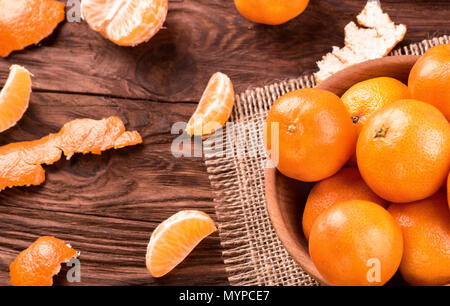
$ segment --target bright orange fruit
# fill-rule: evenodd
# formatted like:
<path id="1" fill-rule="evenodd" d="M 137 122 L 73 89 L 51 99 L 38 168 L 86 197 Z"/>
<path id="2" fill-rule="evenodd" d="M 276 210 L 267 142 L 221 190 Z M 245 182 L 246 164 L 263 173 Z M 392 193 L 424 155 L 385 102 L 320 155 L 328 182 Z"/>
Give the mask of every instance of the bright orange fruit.
<path id="1" fill-rule="evenodd" d="M 271 25 L 277 25 L 282 24 L 300 15 L 306 8 L 310 0 L 234 0 L 235 5 L 241 15 L 253 22 Z"/>
<path id="2" fill-rule="evenodd" d="M 21 50 L 30 45 L 36 44 L 51 34 L 59 23 L 64 20 L 65 16 L 64 8 L 64 4 L 55 0 L 0 0 L 0 56 L 5 57 L 9 55 L 12 51 Z"/>
<path id="3" fill-rule="evenodd" d="M 166 18 L 168 7 L 168 0 L 83 0 L 81 6 L 82 16 L 92 29 L 100 33 L 105 37 L 118 45 L 125 46 L 135 46 L 141 43 L 149 41 L 161 28 Z"/>
<path id="4" fill-rule="evenodd" d="M 103 151 L 112 148 L 120 148 L 141 143 L 142 139 L 137 131 L 130 132 L 126 131 L 123 123 L 119 117 L 110 117 L 102 120 L 82 119 L 77 119 L 65 124 L 58 134 L 51 134 L 38 140 L 14 143 L 0 147 L 0 190 L 7 187 L 31 185 L 38 185 L 45 181 L 45 172 L 41 164 L 52 164 L 60 159 L 63 151 L 68 159 L 75 153 L 90 153 L 99 154 Z"/>
<path id="5" fill-rule="evenodd" d="M 450 214 L 445 195 L 438 193 L 424 200 L 410 203 L 392 204 L 388 210 L 394 217 L 402 229 L 404 240 L 404 253 L 400 268 L 401 275 L 410 285 L 441 285 L 450 284 Z"/>
<path id="6" fill-rule="evenodd" d="M 31 90 L 31 79 L 30 72 L 23 67 L 16 65 L 11 65 L 9 77 L 0 94 L 0 133 L 15 125 L 22 117 L 28 107 Z"/>
<path id="7" fill-rule="evenodd" d="M 411 70 L 408 81 L 408 86 L 412 96 L 412 98 L 435 105 L 446 117 L 450 121 L 450 44 L 446 44 L 433 47 L 426 51 L 424 55 L 420 57 Z"/>
<path id="8" fill-rule="evenodd" d="M 271 160 L 275 162 L 279 171 L 286 176 L 303 181 L 319 181 L 337 173 L 348 160 L 355 150 L 356 136 L 356 131 L 349 114 L 340 98 L 330 92 L 314 88 L 307 88 L 290 92 L 279 98 L 273 105 L 266 120 L 266 133 L 265 137 L 266 147 L 271 156 Z"/>
<path id="9" fill-rule="evenodd" d="M 410 202 L 426 198 L 438 191 L 440 187 L 444 184 L 450 169 L 450 124 L 438 109 L 429 104 L 414 100 L 399 100 L 384 107 L 373 114 L 362 130 L 358 139 L 357 148 L 357 160 L 360 173 L 367 184 L 377 195 L 391 202 Z"/>
<path id="10" fill-rule="evenodd" d="M 162 277 L 173 269 L 186 258 L 197 245 L 207 236 L 217 230 L 213 221 L 208 215 L 202 212 L 186 210 L 187 211 L 180 211 L 163 222 L 154 230 L 147 248 L 146 261 L 146 265 L 149 272 L 153 277 Z"/>
<path id="11" fill-rule="evenodd" d="M 343 102 L 350 114 L 359 134 L 363 126 L 374 112 L 380 108 L 395 101 L 409 98 L 409 94 L 408 87 L 401 82 L 393 78 L 387 77 L 379 77 L 366 80 L 355 84 L 344 93 L 341 98 Z"/>
<path id="12" fill-rule="evenodd" d="M 224 125 L 228 119 L 234 106 L 234 91 L 232 82 L 227 75 L 217 72 L 210 79 L 207 86 L 195 111 L 188 123 L 186 127 L 186 130 L 189 135 L 207 135 L 212 133 L 216 130 Z"/>
<path id="13" fill-rule="evenodd" d="M 376 195 L 366 184 L 361 177 L 358 170 L 354 168 L 343 168 L 335 175 L 315 184 L 308 196 L 304 210 L 302 220 L 302 226 L 306 238 L 309 239 L 311 229 L 315 221 L 320 214 L 333 205 L 343 202 L 353 200 L 363 200 L 373 202 L 387 208 L 387 202 Z"/>
<path id="14" fill-rule="evenodd" d="M 19 254 L 10 266 L 10 275 L 12 286 L 52 286 L 53 282 L 52 277 L 59 272 L 61 264 L 69 261 L 70 259 L 78 256 L 76 251 L 62 241 L 54 237 L 48 236 L 43 236 L 38 239 L 26 249 Z"/>
<path id="15" fill-rule="evenodd" d="M 392 216 L 380 205 L 366 201 L 354 200 L 333 205 L 320 215 L 316 220 L 312 228 L 309 241 L 309 251 L 312 259 L 319 272 L 332 284 L 342 286 L 351 285 L 382 286 L 396 273 L 401 261 L 403 252 L 403 241 L 401 229 Z"/>

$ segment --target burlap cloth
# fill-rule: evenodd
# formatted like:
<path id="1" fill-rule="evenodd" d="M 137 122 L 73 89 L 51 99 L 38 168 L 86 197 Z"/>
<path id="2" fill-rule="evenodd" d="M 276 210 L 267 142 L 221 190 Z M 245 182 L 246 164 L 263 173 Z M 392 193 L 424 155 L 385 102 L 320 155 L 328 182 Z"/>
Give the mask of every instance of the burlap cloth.
<path id="1" fill-rule="evenodd" d="M 318 285 L 316 281 L 305 272 L 301 268 L 289 255 L 280 241 L 275 232 L 266 209 L 264 181 L 264 163 L 267 157 L 262 140 L 262 125 L 273 102 L 287 92 L 302 88 L 315 87 L 315 81 L 313 75 L 305 75 L 296 79 L 289 80 L 246 91 L 236 96 L 235 106 L 229 122 L 236 124 L 226 129 L 226 143 L 222 144 L 226 149 L 223 155 L 213 150 L 205 149 L 205 161 L 213 191 L 224 260 L 231 285 L 299 285 L 303 286 Z M 394 50 L 390 55 L 422 55 L 429 47 L 450 42 L 450 36 L 442 36 Z M 210 138 L 204 142 L 205 147 L 216 149 L 218 144 L 217 139 Z"/>

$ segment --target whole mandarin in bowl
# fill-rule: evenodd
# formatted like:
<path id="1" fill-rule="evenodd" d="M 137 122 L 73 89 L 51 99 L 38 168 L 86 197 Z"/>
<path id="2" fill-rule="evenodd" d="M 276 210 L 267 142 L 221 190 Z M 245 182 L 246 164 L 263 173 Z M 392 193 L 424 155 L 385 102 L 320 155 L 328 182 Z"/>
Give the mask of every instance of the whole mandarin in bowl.
<path id="1" fill-rule="evenodd" d="M 387 206 L 387 202 L 376 195 L 367 185 L 363 180 L 357 168 L 343 168 L 336 174 L 315 184 L 308 196 L 303 213 L 302 222 L 303 231 L 307 240 L 308 238 L 312 227 L 315 221 L 320 214 L 333 205 L 350 200 L 363 200 L 376 203 L 386 208 Z"/>
<path id="2" fill-rule="evenodd" d="M 279 25 L 285 23 L 301 14 L 306 8 L 310 0 L 234 0 L 235 5 L 242 16 L 253 22 L 270 25 Z"/>
<path id="3" fill-rule="evenodd" d="M 435 107 L 429 104 L 415 100 L 400 100 L 386 106 L 375 112 L 363 128 L 359 136 L 357 144 L 357 162 L 361 175 L 370 188 L 379 196 L 391 202 L 410 202 L 424 199 L 436 193 L 445 182 L 450 168 L 450 124 L 441 112 Z"/>
<path id="4" fill-rule="evenodd" d="M 435 46 L 426 51 L 424 55 L 420 57 L 411 70 L 408 79 L 408 85 L 412 98 L 434 105 L 441 111 L 448 120 L 450 120 L 450 44 L 441 45 Z"/>
<path id="5" fill-rule="evenodd" d="M 388 210 L 397 221 L 401 228 L 403 233 L 404 243 L 404 253 L 400 268 L 400 272 L 406 282 L 412 285 L 445 285 L 450 283 L 450 213 L 445 195 L 437 193 L 431 197 L 424 200 L 409 203 L 391 204 Z"/>
<path id="6" fill-rule="evenodd" d="M 338 203 L 330 207 L 317 218 L 311 230 L 309 241 L 309 251 L 313 262 L 318 270 L 331 284 L 341 286 L 353 285 L 360 286 L 382 286 L 396 273 L 401 261 L 403 252 L 403 239 L 400 227 L 386 209 L 373 202 L 357 200 Z"/>
<path id="7" fill-rule="evenodd" d="M 396 79 L 389 77 L 377 77 L 357 83 L 351 87 L 343 94 L 341 98 L 343 102 L 350 114 L 359 134 L 363 126 L 375 111 L 382 107 L 398 100 L 410 98 L 410 95 L 407 86 Z"/>
<path id="8" fill-rule="evenodd" d="M 265 127 L 265 144 L 271 158 L 275 163 L 279 171 L 286 176 L 303 181 L 319 181 L 337 173 L 348 160 L 355 150 L 356 136 L 355 128 L 344 105 L 339 97 L 330 92 L 314 88 L 307 88 L 290 92 L 282 96 L 274 103 L 267 116 Z"/>

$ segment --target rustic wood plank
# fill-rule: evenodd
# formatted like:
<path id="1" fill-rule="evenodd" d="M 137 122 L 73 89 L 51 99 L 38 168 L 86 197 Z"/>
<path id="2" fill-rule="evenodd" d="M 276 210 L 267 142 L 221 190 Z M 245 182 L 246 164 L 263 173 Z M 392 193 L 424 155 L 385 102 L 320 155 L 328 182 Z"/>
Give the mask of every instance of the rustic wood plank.
<path id="1" fill-rule="evenodd" d="M 175 158 L 170 152 L 171 141 L 176 135 L 170 135 L 170 128 L 174 122 L 187 120 L 195 105 L 182 103 L 168 105 L 155 102 L 48 93 L 33 93 L 30 108 L 18 125 L 4 133 L 0 137 L 0 144 L 37 138 L 56 131 L 66 122 L 74 119 L 87 117 L 97 119 L 113 115 L 120 116 L 130 130 L 138 130 L 143 136 L 144 144 L 117 150 L 106 151 L 101 156 L 89 155 L 75 155 L 70 161 L 62 160 L 51 166 L 45 166 L 48 178 L 42 186 L 13 188 L 0 192 L 0 285 L 9 285 L 8 266 L 19 252 L 24 249 L 38 237 L 44 235 L 53 235 L 71 244 L 76 250 L 81 251 L 82 285 L 110 285 L 191 284 L 206 285 L 227 284 L 217 233 L 205 239 L 187 260 L 172 273 L 160 280 L 152 279 L 145 267 L 146 246 L 152 232 L 161 221 L 182 209 L 199 209 L 214 216 L 212 197 L 205 168 L 200 158 Z M 64 277 L 59 277 L 56 284 L 68 284 Z M 192 279 L 194 272 L 198 277 Z"/>
<path id="2" fill-rule="evenodd" d="M 0 78 L 5 78 L 10 64 L 19 63 L 27 66 L 35 75 L 33 87 L 37 90 L 96 94 L 132 98 L 144 98 L 159 101 L 170 101 L 174 102 L 197 101 L 211 74 L 218 70 L 228 74 L 232 79 L 238 92 L 253 86 L 260 86 L 277 80 L 296 77 L 303 73 L 316 71 L 315 62 L 334 45 L 343 46 L 343 28 L 364 6 L 365 1 L 344 0 L 312 1 L 305 12 L 299 17 L 286 24 L 276 27 L 253 24 L 239 15 L 232 1 L 208 0 L 185 0 L 170 3 L 169 13 L 165 26 L 150 42 L 134 48 L 127 48 L 116 46 L 88 28 L 87 23 L 64 23 L 57 29 L 56 33 L 42 42 L 40 47 L 31 47 L 15 53 L 5 60 L 0 59 Z M 383 8 L 390 14 L 394 21 L 408 25 L 408 32 L 402 45 L 434 36 L 448 34 L 450 26 L 450 8 L 447 0 L 430 1 L 424 0 L 382 0 Z"/>

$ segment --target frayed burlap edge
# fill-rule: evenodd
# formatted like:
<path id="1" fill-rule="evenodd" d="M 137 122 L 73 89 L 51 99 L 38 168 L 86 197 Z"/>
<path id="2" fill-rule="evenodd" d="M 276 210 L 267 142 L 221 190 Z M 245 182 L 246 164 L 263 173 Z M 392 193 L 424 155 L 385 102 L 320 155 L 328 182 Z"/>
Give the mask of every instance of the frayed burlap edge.
<path id="1" fill-rule="evenodd" d="M 254 139 L 261 139 L 262 124 L 273 102 L 287 92 L 302 88 L 315 87 L 315 81 L 313 75 L 305 75 L 299 78 L 285 81 L 247 91 L 236 96 L 235 106 L 230 121 L 238 125 L 227 129 L 225 137 L 230 146 L 226 146 L 225 154 L 216 153 L 212 150 L 205 150 L 205 161 L 214 195 L 215 204 L 218 220 L 218 227 L 223 249 L 223 256 L 231 285 L 319 285 L 316 281 L 303 271 L 287 252 L 274 231 L 266 209 L 264 186 L 264 171 L 263 167 L 266 156 L 265 150 L 261 141 L 255 143 Z M 435 45 L 449 43 L 449 36 L 442 36 L 394 50 L 390 55 L 421 55 L 429 48 Z M 217 139 L 211 138 L 204 141 L 205 147 L 213 147 L 218 144 Z"/>

